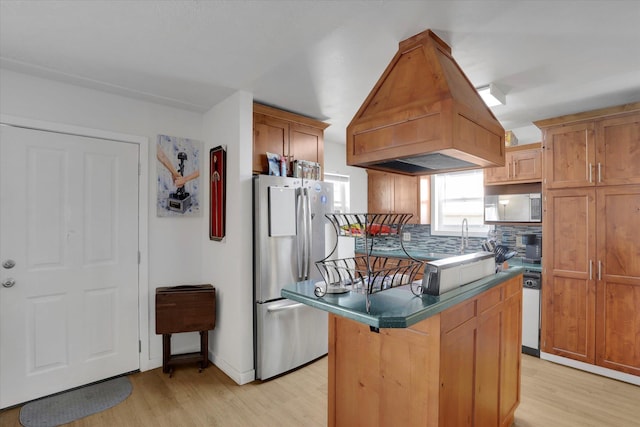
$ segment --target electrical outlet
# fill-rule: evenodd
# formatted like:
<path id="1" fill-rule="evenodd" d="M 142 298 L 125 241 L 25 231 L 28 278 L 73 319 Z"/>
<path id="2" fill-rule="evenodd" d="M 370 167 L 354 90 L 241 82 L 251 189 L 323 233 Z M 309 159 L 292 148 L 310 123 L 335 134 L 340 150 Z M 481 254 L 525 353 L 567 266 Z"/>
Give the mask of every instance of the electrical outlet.
<path id="1" fill-rule="evenodd" d="M 403 241 L 407 242 L 411 241 L 411 233 L 409 232 L 403 232 L 403 233 L 402 237 Z"/>
<path id="2" fill-rule="evenodd" d="M 523 242 L 523 236 L 521 235 L 517 235 L 516 238 L 516 247 L 525 247 L 524 243 Z"/>

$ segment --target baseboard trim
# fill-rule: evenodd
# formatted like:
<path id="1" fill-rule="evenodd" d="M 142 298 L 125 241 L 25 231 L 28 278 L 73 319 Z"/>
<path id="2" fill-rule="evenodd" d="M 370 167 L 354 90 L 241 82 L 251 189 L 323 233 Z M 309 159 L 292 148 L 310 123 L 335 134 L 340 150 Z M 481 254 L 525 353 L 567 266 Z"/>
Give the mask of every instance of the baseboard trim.
<path id="1" fill-rule="evenodd" d="M 235 382 L 239 385 L 247 384 L 255 380 L 255 369 L 245 372 L 238 371 L 220 357 L 216 357 L 210 349 L 208 351 L 208 357 L 211 363 L 215 365 Z M 144 371 L 162 367 L 162 357 L 158 358 L 153 358 L 143 362 L 140 371 Z M 200 351 L 197 349 L 193 351 Z"/>
<path id="2" fill-rule="evenodd" d="M 640 386 L 640 376 L 637 376 L 594 365 L 559 356 L 543 352 L 540 352 L 540 358 L 546 360 L 563 365 L 578 369 L 599 375 L 629 383 Z"/>
<path id="3" fill-rule="evenodd" d="M 152 358 L 148 360 L 144 361 L 142 361 L 140 369 L 142 372 L 162 367 L 162 359 L 161 357 L 159 358 Z"/>
<path id="4" fill-rule="evenodd" d="M 249 371 L 243 372 L 238 371 L 220 357 L 216 357 L 209 349 L 209 360 L 228 376 L 235 382 L 239 385 L 247 384 L 255 380 L 255 370 L 253 369 Z"/>

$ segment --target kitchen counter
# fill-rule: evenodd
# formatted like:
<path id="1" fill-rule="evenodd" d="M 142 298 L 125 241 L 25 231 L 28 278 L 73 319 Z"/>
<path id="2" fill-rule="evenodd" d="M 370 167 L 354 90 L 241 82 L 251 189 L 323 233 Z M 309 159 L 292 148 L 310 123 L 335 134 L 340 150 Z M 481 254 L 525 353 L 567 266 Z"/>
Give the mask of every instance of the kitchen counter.
<path id="1" fill-rule="evenodd" d="M 327 294 L 322 297 L 315 297 L 313 280 L 290 284 L 281 291 L 282 296 L 328 312 L 328 427 L 360 425 L 375 426 L 397 425 L 406 426 L 442 426 L 474 425 L 502 427 L 511 425 L 520 399 L 520 375 L 522 304 L 522 266 L 517 266 L 484 278 L 438 296 L 425 295 L 415 296 L 407 286 L 388 289 L 370 295 L 370 309 L 367 313 L 365 295 L 357 293 Z"/>
<path id="2" fill-rule="evenodd" d="M 406 328 L 462 302 L 480 294 L 502 283 L 511 278 L 521 275 L 524 269 L 520 267 L 512 267 L 507 270 L 460 287 L 438 296 L 427 295 L 415 296 L 408 285 L 394 288 L 375 293 L 370 295 L 370 311 L 366 311 L 366 295 L 352 292 L 340 294 L 326 294 L 322 297 L 316 297 L 314 293 L 315 286 L 313 281 L 304 281 L 289 285 L 283 288 L 280 295 L 289 299 L 378 328 Z"/>

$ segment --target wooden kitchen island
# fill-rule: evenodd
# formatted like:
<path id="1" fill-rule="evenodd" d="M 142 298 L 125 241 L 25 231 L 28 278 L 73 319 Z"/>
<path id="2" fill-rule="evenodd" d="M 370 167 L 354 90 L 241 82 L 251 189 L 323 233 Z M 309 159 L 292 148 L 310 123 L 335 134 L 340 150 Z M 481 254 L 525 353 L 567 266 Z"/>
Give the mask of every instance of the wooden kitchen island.
<path id="1" fill-rule="evenodd" d="M 314 283 L 306 281 L 287 286 L 282 290 L 282 296 L 329 312 L 328 409 L 328 425 L 332 427 L 372 426 L 448 426 L 511 426 L 520 399 L 522 268 L 515 267 L 438 296 L 415 296 L 407 286 L 389 289 L 369 296 L 371 304 L 367 313 L 364 295 L 352 292 L 341 294 L 327 294 L 320 298 L 314 296 Z"/>

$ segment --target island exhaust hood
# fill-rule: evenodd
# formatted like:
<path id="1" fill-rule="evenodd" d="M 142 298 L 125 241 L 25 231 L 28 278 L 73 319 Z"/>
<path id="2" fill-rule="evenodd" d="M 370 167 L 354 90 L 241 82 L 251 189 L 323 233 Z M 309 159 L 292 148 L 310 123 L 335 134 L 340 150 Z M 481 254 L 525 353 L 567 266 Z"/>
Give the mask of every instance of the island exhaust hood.
<path id="1" fill-rule="evenodd" d="M 399 49 L 347 128 L 347 165 L 411 175 L 424 175 L 459 170 L 501 166 L 505 165 L 504 130 L 451 55 L 451 48 L 429 29 L 399 43 Z"/>

